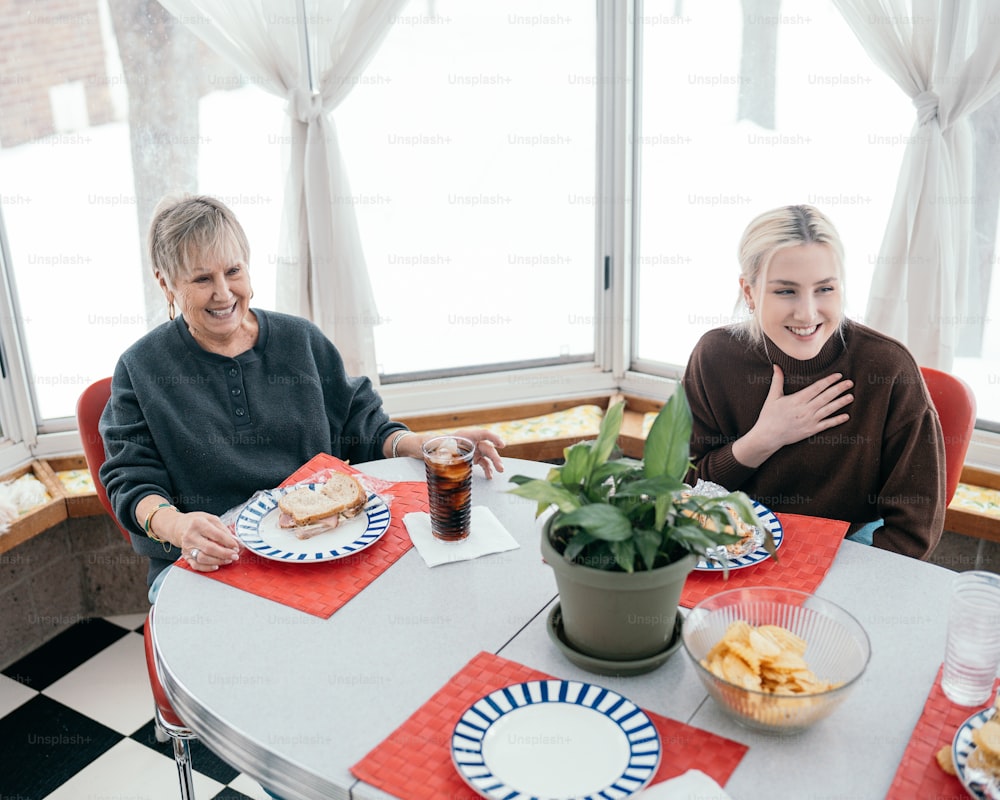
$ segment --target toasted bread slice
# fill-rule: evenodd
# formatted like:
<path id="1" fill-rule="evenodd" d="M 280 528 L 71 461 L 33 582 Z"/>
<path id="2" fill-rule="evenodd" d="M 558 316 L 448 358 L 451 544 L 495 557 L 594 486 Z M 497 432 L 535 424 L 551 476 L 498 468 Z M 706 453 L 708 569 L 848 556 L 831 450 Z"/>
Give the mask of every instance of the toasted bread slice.
<path id="1" fill-rule="evenodd" d="M 333 473 L 328 481 L 319 490 L 330 499 L 335 505 L 336 512 L 346 517 L 354 516 L 360 511 L 367 499 L 365 490 L 358 480 L 350 475 L 342 473 Z"/>
<path id="2" fill-rule="evenodd" d="M 289 515 L 296 526 L 309 525 L 319 520 L 339 513 L 341 504 L 335 499 L 316 489 L 307 487 L 300 487 L 287 493 L 280 498 L 278 504 L 280 510 Z"/>

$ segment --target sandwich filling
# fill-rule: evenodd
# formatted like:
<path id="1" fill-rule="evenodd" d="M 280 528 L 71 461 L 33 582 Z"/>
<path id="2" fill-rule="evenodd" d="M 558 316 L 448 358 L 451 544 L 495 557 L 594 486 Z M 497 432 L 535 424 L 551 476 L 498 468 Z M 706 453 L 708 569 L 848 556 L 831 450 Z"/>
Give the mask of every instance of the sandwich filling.
<path id="1" fill-rule="evenodd" d="M 356 516 L 362 509 L 366 500 L 366 492 L 355 477 L 342 473 L 334 473 L 326 483 L 299 487 L 283 495 L 277 504 L 280 512 L 278 526 L 290 530 L 300 539 L 307 539 L 336 528 L 341 520 Z"/>

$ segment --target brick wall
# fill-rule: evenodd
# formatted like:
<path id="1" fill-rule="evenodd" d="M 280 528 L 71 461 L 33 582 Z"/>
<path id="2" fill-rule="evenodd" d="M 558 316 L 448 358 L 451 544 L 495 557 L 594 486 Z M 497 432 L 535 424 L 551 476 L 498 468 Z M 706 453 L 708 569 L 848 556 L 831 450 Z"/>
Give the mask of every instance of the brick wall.
<path id="1" fill-rule="evenodd" d="M 98 0 L 0 0 L 0 145 L 9 146 L 46 137 L 58 131 L 50 100 L 50 90 L 55 87 L 69 93 L 72 99 L 82 98 L 89 124 L 102 124 L 111 120 L 113 116 L 101 30 Z"/>
<path id="2" fill-rule="evenodd" d="M 135 553 L 108 516 L 103 515 L 68 519 L 0 555 L 0 668 L 5 668 L 75 623 L 93 616 L 146 613 L 149 607 L 146 584 L 147 560 Z"/>
<path id="3" fill-rule="evenodd" d="M 0 0 L 0 147 L 11 147 L 84 127 L 104 124 L 124 118 L 127 96 L 123 76 L 117 65 L 109 75 L 108 56 L 118 64 L 117 46 L 109 19 L 103 23 L 107 31 L 102 34 L 102 11 L 104 0 Z M 238 71 L 200 42 L 196 42 L 197 63 L 191 66 L 199 72 L 202 93 L 239 88 L 243 84 Z M 52 91 L 61 96 L 60 115 L 53 114 Z"/>

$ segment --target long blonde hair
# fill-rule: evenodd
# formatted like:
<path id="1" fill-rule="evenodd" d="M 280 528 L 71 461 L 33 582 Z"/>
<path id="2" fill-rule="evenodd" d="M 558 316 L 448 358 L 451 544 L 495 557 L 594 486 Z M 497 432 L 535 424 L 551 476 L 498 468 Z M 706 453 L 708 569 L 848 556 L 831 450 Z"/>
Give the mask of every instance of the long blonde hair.
<path id="1" fill-rule="evenodd" d="M 840 236 L 828 218 L 812 205 L 791 205 L 777 208 L 759 215 L 750 222 L 741 237 L 738 249 L 738 256 L 742 278 L 749 285 L 755 287 L 763 286 L 766 282 L 768 268 L 776 253 L 782 249 L 808 244 L 821 244 L 830 248 L 837 266 L 841 297 L 845 297 L 844 253 Z M 763 342 L 763 332 L 757 315 L 750 314 L 734 329 L 754 342 Z M 745 302 L 742 287 L 735 307 L 740 310 Z M 841 326 L 845 318 L 842 309 Z"/>

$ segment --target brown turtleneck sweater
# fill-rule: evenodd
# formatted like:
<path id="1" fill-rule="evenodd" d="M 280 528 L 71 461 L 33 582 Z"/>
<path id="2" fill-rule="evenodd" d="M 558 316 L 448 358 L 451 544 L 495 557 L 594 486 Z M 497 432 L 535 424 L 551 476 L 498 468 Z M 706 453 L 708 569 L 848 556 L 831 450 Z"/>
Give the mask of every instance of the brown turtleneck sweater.
<path id="1" fill-rule="evenodd" d="M 766 339 L 766 348 L 737 337 L 726 327 L 707 332 L 693 350 L 683 380 L 693 416 L 691 455 L 698 477 L 747 494 L 772 510 L 845 520 L 851 523 L 850 533 L 869 522 L 882 518 L 884 525 L 874 533 L 874 546 L 917 558 L 927 558 L 940 540 L 945 512 L 945 456 L 941 425 L 916 363 L 904 345 L 865 326 L 847 320 L 843 340 L 835 333 L 815 358 L 801 361 L 790 357 Z M 791 393 L 837 371 L 854 381 L 854 401 L 844 409 L 851 418 L 845 423 L 780 449 L 758 468 L 746 467 L 734 458 L 731 445 L 755 424 L 772 379 L 772 362 L 778 364 L 785 374 L 785 394 Z"/>

